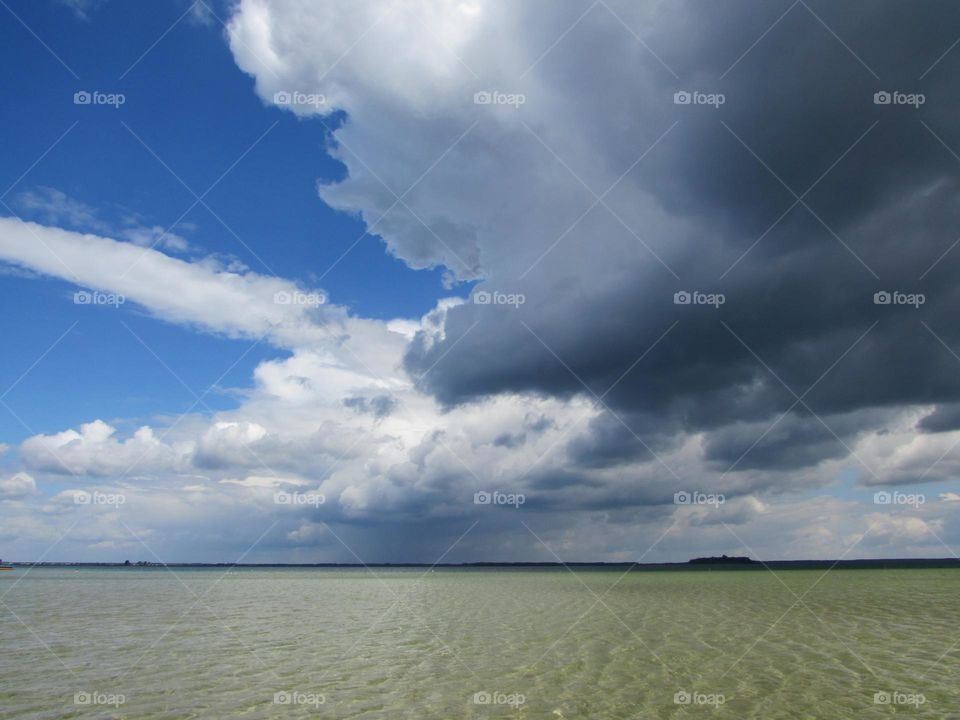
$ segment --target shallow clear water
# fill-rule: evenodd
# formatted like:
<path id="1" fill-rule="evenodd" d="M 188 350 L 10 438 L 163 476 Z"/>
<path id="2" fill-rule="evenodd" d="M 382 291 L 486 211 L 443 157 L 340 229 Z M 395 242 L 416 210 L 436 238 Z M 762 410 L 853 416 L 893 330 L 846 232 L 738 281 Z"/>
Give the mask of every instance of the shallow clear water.
<path id="1" fill-rule="evenodd" d="M 375 570 L 250 570 L 22 569 L 0 575 L 0 718 L 292 718 L 813 718 L 960 717 L 960 603 L 960 573 L 949 570 L 889 570 L 780 571 L 622 572 L 614 570 Z"/>

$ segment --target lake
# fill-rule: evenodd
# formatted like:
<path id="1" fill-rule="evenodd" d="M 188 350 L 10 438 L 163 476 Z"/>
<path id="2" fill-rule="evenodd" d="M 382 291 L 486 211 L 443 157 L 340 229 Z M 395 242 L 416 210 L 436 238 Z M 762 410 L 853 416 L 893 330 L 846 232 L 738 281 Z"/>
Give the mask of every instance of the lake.
<path id="1" fill-rule="evenodd" d="M 947 569 L 863 570 L 624 571 L 611 569 L 271 569 L 87 569 L 37 568 L 0 574 L 0 717 L 5 718 L 486 718 L 817 718 L 960 717 L 960 573 Z"/>

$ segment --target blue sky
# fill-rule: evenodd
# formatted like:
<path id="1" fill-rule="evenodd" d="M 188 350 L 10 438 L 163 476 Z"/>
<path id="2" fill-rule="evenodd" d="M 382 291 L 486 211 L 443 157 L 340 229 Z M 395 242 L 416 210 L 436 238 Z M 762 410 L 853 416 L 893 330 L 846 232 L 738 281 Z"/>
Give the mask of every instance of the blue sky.
<path id="1" fill-rule="evenodd" d="M 420 316 L 445 293 L 439 270 L 414 272 L 385 252 L 379 240 L 367 236 L 337 262 L 364 231 L 364 224 L 327 206 L 317 198 L 316 183 L 341 180 L 346 169 L 326 153 L 326 126 L 335 127 L 338 119 L 304 120 L 263 103 L 252 91 L 253 80 L 235 66 L 218 19 L 196 20 L 186 3 L 93 3 L 81 18 L 66 3 L 12 1 L 8 6 L 31 28 L 42 30 L 42 43 L 4 8 L 0 42 L 5 91 L 0 98 L 4 191 L 26 172 L 3 199 L 22 218 L 43 220 L 43 214 L 25 207 L 19 197 L 40 188 L 53 188 L 92 208 L 107 223 L 135 212 L 145 225 L 169 228 L 196 200 L 187 187 L 200 196 L 226 173 L 204 200 L 217 216 L 198 203 L 172 230 L 188 239 L 196 254 L 218 254 L 234 258 L 258 272 L 278 275 L 312 285 L 320 278 L 333 299 L 368 317 Z M 0 329 L 6 339 L 0 386 L 7 388 L 75 321 L 79 326 L 5 397 L 31 431 L 5 411 L 0 417 L 0 433 L 7 442 L 77 424 L 96 414 L 135 423 L 158 413 L 181 413 L 194 398 L 118 321 L 124 322 L 151 347 L 163 348 L 163 360 L 197 394 L 215 382 L 238 354 L 253 343 L 206 336 L 147 318 L 133 306 L 94 309 L 72 305 L 74 285 L 55 280 L 36 281 L 7 274 L 0 285 L 0 303 L 17 311 L 3 313 Z M 255 348 L 219 382 L 226 387 L 247 387 L 253 366 L 276 351 L 265 345 Z M 74 105 L 73 94 L 80 90 L 122 93 L 126 100 L 120 108 Z M 213 393 L 205 400 L 213 409 L 232 406 L 231 395 Z M 63 135 L 52 151 L 37 161 Z"/>

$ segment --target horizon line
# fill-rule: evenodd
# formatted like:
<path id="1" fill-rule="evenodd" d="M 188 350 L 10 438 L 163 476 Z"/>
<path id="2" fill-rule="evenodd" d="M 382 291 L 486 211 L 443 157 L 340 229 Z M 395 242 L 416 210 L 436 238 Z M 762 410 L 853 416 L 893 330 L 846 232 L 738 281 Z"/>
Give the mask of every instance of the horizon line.
<path id="1" fill-rule="evenodd" d="M 126 568 L 203 567 L 276 568 L 400 568 L 406 567 L 433 568 L 538 567 L 581 567 L 696 568 L 718 566 L 747 567 L 762 569 L 772 566 L 782 567 L 793 565 L 848 567 L 860 566 L 865 567 L 890 565 L 919 566 L 960 567 L 960 557 L 904 558 L 807 559 L 757 560 L 744 556 L 694 558 L 684 561 L 672 561 L 645 563 L 630 561 L 476 561 L 455 563 L 403 562 L 377 562 L 361 563 L 318 562 L 310 563 L 272 562 L 256 563 L 177 561 L 166 562 L 152 561 L 71 561 L 67 560 L 47 561 L 24 561 L 8 560 L 3 564 L 19 568 L 44 567 L 111 567 Z"/>

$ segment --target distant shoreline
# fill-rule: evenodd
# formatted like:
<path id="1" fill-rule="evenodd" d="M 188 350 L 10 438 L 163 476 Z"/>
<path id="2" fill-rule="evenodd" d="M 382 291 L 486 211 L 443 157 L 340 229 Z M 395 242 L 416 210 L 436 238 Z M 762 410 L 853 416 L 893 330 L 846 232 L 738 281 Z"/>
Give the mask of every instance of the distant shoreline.
<path id="1" fill-rule="evenodd" d="M 732 571 L 830 569 L 932 569 L 960 568 L 960 558 L 818 560 L 780 560 L 764 562 L 740 559 L 699 558 L 695 561 L 666 563 L 600 562 L 489 562 L 455 563 L 243 563 L 142 562 L 138 564 L 54 561 L 37 563 L 9 561 L 4 564 L 17 568 L 130 569 L 197 568 L 287 569 L 392 569 L 413 568 L 436 569 L 551 569 L 562 568 L 650 571 L 704 571 L 719 570 Z"/>

